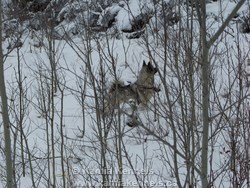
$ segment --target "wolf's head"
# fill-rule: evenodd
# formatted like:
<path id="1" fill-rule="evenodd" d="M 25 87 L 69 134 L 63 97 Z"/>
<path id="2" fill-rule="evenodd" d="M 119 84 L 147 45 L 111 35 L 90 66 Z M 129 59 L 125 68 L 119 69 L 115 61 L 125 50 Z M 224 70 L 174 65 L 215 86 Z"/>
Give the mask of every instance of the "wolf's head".
<path id="1" fill-rule="evenodd" d="M 147 62 L 143 61 L 143 65 L 142 70 L 143 70 L 150 74 L 154 74 L 158 72 L 158 69 L 154 67 L 153 66 L 150 61 L 149 63 L 148 61 L 148 64 L 145 63 Z"/>
<path id="2" fill-rule="evenodd" d="M 152 86 L 153 87 L 154 80 L 154 76 L 158 71 L 158 69 L 154 67 L 153 66 L 149 61 L 147 65 L 145 61 L 143 61 L 143 64 L 139 74 L 138 78 L 136 82 L 136 84 L 140 85 L 144 85 L 150 87 Z"/>

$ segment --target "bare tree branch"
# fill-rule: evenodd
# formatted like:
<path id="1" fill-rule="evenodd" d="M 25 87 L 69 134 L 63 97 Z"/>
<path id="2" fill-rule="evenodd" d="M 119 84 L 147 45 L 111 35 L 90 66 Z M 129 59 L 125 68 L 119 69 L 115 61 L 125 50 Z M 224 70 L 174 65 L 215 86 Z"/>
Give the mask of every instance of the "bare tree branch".
<path id="1" fill-rule="evenodd" d="M 213 44 L 218 38 L 228 25 L 229 23 L 236 14 L 237 12 L 245 2 L 247 0 L 240 0 L 240 2 L 239 2 L 228 16 L 221 26 L 218 30 L 208 42 L 208 44 L 207 42 L 209 49 Z"/>

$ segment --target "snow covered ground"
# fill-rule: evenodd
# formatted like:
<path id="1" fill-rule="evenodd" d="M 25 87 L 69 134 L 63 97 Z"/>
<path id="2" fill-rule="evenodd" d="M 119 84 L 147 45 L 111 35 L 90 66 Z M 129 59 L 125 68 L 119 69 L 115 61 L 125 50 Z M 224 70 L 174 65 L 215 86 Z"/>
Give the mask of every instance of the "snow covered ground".
<path id="1" fill-rule="evenodd" d="M 190 12 L 185 11 L 187 6 L 183 4 L 179 10 L 182 17 L 180 25 L 176 24 L 170 27 L 159 26 L 159 31 L 154 31 L 155 21 L 147 26 L 144 36 L 138 39 L 129 40 L 122 32 L 118 38 L 103 34 L 89 36 L 86 32 L 67 40 L 57 40 L 49 41 L 46 35 L 36 32 L 34 36 L 26 31 L 21 38 L 23 46 L 12 51 L 5 60 L 5 75 L 10 108 L 9 112 L 11 117 L 13 141 L 12 145 L 15 152 L 15 166 L 17 183 L 17 187 L 53 187 L 52 183 L 56 178 L 56 187 L 63 187 L 64 178 L 68 187 L 100 187 L 102 179 L 102 171 L 104 157 L 110 180 L 115 184 L 118 179 L 119 164 L 121 161 L 124 185 L 128 187 L 179 187 L 178 183 L 185 187 L 192 183 L 189 177 L 193 177 L 193 187 L 201 187 L 200 177 L 196 170 L 200 168 L 200 150 L 202 136 L 200 67 L 199 63 L 199 32 L 198 21 L 194 19 L 193 29 L 187 27 L 187 23 L 191 23 Z M 212 119 L 210 131 L 211 135 L 209 146 L 209 178 L 213 183 L 212 187 L 233 187 L 232 180 L 234 173 L 245 173 L 249 166 L 249 137 L 250 133 L 248 120 L 249 86 L 249 63 L 250 35 L 239 33 L 240 22 L 232 21 L 210 51 L 212 68 L 211 75 L 211 104 L 210 115 Z M 124 114 L 107 117 L 99 116 L 98 112 L 102 107 L 102 98 L 107 95 L 108 89 L 116 77 L 128 84 L 135 82 L 142 66 L 143 60 L 151 62 L 160 69 L 155 78 L 155 82 L 162 90 L 151 99 L 148 109 L 139 106 L 138 117 L 142 124 L 133 128 L 126 126 L 129 118 Z M 207 22 L 209 37 L 215 33 L 235 5 L 233 1 L 224 0 L 207 4 Z M 131 16 L 139 14 L 142 4 L 137 0 L 132 1 L 120 10 L 117 16 L 117 27 L 119 31 L 129 27 Z M 247 187 L 247 177 L 241 174 L 236 177 L 245 177 L 239 187 Z M 184 51 L 191 43 L 192 64 L 188 59 L 189 52 Z M 230 138 L 235 138 L 238 151 L 233 151 Z M 0 160 L 4 161 L 3 139 L 0 139 L 1 155 Z M 121 105 L 121 109 L 131 112 L 130 105 Z M 108 126 L 110 128 L 107 138 L 101 138 Z M 6 39 L 3 44 L 5 54 L 9 45 Z M 248 9 L 247 3 L 240 9 L 239 14 Z M 4 187 L 4 178 L 0 176 L 0 187 Z M 236 164 L 230 164 L 233 157 L 237 157 Z M 149 8 L 153 10 L 153 4 L 145 3 Z M 1 130 L 0 134 L 3 138 L 3 127 L 0 123 Z M 188 82 L 193 79 L 193 89 Z M 194 109 L 191 105 L 193 98 L 195 103 Z M 4 175 L 3 162 L 0 168 Z M 128 14 L 127 8 L 134 14 Z M 104 146 L 106 153 L 101 153 Z M 193 42 L 189 41 L 192 34 Z M 40 43 L 42 47 L 35 47 Z M 121 159 L 119 154 L 121 148 Z"/>

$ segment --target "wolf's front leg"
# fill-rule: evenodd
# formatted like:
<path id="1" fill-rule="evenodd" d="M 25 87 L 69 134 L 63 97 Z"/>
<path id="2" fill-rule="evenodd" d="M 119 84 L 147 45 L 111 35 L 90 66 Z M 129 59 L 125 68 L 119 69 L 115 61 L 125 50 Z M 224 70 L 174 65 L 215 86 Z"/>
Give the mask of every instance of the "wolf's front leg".
<path id="1" fill-rule="evenodd" d="M 132 101 L 130 104 L 130 106 L 132 110 L 132 111 L 131 115 L 128 115 L 128 117 L 129 117 L 127 122 L 126 124 L 130 127 L 135 127 L 139 125 L 138 117 L 139 117 L 137 105 L 135 101 Z"/>

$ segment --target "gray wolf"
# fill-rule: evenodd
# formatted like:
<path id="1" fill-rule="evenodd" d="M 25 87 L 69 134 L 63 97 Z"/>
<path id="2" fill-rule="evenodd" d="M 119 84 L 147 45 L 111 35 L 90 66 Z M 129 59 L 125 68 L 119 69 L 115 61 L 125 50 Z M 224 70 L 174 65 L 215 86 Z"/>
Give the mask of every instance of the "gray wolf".
<path id="1" fill-rule="evenodd" d="M 121 81 L 115 81 L 110 88 L 108 92 L 108 96 L 106 100 L 104 108 L 104 112 L 109 113 L 123 103 L 127 103 L 131 101 L 131 100 L 137 103 L 138 105 L 141 104 L 146 107 L 148 103 L 152 96 L 153 96 L 154 92 L 159 92 L 160 90 L 154 86 L 154 76 L 158 71 L 158 69 L 154 67 L 153 66 L 149 61 L 147 65 L 145 61 L 143 61 L 143 64 L 138 76 L 137 80 L 133 83 L 126 85 Z"/>

